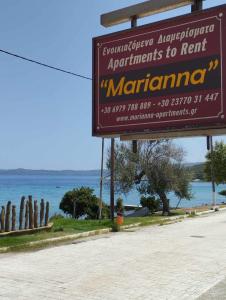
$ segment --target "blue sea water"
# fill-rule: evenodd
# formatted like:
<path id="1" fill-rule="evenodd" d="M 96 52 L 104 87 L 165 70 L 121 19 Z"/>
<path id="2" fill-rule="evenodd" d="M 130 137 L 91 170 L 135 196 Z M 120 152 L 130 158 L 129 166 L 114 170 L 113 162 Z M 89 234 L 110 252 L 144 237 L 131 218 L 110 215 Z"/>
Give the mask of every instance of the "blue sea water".
<path id="1" fill-rule="evenodd" d="M 42 197 L 50 202 L 50 214 L 61 213 L 59 209 L 59 204 L 62 197 L 66 191 L 83 186 L 87 186 L 93 188 L 97 196 L 99 196 L 99 177 L 87 175 L 81 176 L 51 175 L 0 175 L 0 206 L 5 205 L 10 200 L 14 205 L 19 206 L 21 196 L 33 195 L 33 199 L 37 199 L 39 203 Z M 204 204 L 211 204 L 211 184 L 206 182 L 192 182 L 191 184 L 194 197 L 191 201 L 182 200 L 180 204 L 181 207 L 192 207 Z M 138 205 L 140 197 L 137 191 L 133 191 L 127 195 L 121 195 L 125 204 L 133 204 Z M 103 192 L 103 200 L 107 203 L 109 203 L 109 186 L 105 185 Z M 171 206 L 176 206 L 178 200 L 172 192 L 168 196 Z M 217 201 L 218 203 L 226 201 L 226 198 L 217 194 Z M 226 189 L 226 185 L 217 185 L 217 191 L 221 191 L 222 189 Z"/>

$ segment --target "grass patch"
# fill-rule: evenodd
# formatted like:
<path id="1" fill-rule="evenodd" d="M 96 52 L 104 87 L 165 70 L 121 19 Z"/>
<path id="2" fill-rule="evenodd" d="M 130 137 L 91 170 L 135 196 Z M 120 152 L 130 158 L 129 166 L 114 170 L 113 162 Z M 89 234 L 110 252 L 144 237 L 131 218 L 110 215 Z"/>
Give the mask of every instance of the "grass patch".
<path id="1" fill-rule="evenodd" d="M 28 244 L 35 241 L 40 241 L 52 238 L 70 235 L 72 234 L 79 233 L 111 227 L 111 220 L 76 220 L 69 218 L 57 218 L 52 220 L 53 226 L 50 232 L 42 232 L 33 234 L 18 236 L 12 236 L 4 237 L 0 238 L 0 248 L 3 247 L 16 247 Z"/>
<path id="2" fill-rule="evenodd" d="M 112 228 L 112 224 L 111 220 L 77 220 L 70 218 L 59 217 L 55 217 L 50 221 L 54 223 L 51 231 L 47 232 L 41 232 L 33 234 L 18 236 L 12 236 L 4 237 L 0 238 L 0 249 L 4 247 L 10 247 L 9 251 L 21 251 L 39 249 L 46 247 L 50 245 L 55 245 L 63 242 L 44 242 L 44 240 L 52 238 L 59 237 L 68 236 L 70 240 L 70 235 L 94 230 L 98 230 L 106 228 Z M 166 216 L 164 217 L 160 215 L 152 215 L 147 217 L 132 217 L 124 218 L 124 225 L 131 225 L 139 222 L 141 226 L 153 225 L 168 222 L 170 218 Z M 29 242 L 35 242 L 40 241 L 39 245 L 30 245 Z"/>

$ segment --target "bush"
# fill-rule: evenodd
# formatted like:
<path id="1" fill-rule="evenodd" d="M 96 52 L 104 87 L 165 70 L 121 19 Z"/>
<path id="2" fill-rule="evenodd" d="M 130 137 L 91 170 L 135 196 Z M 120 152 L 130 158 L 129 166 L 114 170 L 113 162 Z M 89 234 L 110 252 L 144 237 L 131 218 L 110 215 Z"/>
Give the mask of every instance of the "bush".
<path id="1" fill-rule="evenodd" d="M 161 202 L 157 199 L 155 199 L 155 197 L 148 196 L 150 197 L 148 197 L 142 196 L 140 200 L 140 205 L 141 203 L 142 207 L 147 207 L 150 211 L 152 213 L 160 210 L 161 208 L 161 204 L 160 206 Z"/>
<path id="2" fill-rule="evenodd" d="M 112 232 L 119 232 L 121 230 L 120 225 L 119 225 L 115 222 L 114 222 L 111 227 L 112 228 Z"/>
<path id="3" fill-rule="evenodd" d="M 219 192 L 220 195 L 225 196 L 226 196 L 226 190 L 223 190 Z"/>
<path id="4" fill-rule="evenodd" d="M 123 214 L 124 213 L 124 209 L 123 200 L 122 198 L 118 198 L 116 204 L 116 212 L 119 213 Z"/>
<path id="5" fill-rule="evenodd" d="M 65 218 L 64 217 L 64 216 L 60 214 L 56 213 L 55 214 L 51 216 L 49 220 L 50 222 L 56 220 Z"/>
<path id="6" fill-rule="evenodd" d="M 87 219 L 96 219 L 98 218 L 99 208 L 99 199 L 93 194 L 94 190 L 88 187 L 82 187 L 80 188 L 74 189 L 70 191 L 66 192 L 61 201 L 59 208 L 64 211 L 63 212 L 72 216 L 75 218 L 78 218 L 85 215 Z M 108 216 L 108 211 L 107 205 L 103 203 L 102 213 L 102 217 L 106 217 L 107 214 Z"/>

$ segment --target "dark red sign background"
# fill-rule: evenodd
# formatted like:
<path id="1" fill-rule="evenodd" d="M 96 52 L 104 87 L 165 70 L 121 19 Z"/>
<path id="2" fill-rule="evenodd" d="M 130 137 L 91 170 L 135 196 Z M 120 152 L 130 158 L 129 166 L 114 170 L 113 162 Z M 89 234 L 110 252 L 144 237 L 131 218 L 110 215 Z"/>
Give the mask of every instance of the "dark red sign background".
<path id="1" fill-rule="evenodd" d="M 119 135 L 131 133 L 180 131 L 196 129 L 226 128 L 226 106 L 223 93 L 226 87 L 225 74 L 225 65 L 223 55 L 226 50 L 226 20 L 226 4 L 215 8 L 120 32 L 95 38 L 93 40 L 93 136 L 108 136 L 112 134 Z"/>

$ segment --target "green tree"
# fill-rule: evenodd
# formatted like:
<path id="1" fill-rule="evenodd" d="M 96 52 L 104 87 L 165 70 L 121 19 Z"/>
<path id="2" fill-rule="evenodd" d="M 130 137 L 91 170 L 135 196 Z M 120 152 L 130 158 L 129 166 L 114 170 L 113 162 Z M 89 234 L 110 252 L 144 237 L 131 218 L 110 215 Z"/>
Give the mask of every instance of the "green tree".
<path id="1" fill-rule="evenodd" d="M 222 140 L 221 142 L 216 142 L 213 148 L 213 150 L 212 155 L 210 151 L 206 154 L 206 159 L 204 171 L 206 176 L 206 180 L 210 181 L 211 179 L 211 164 L 213 167 L 213 173 L 216 184 L 225 183 L 226 181 L 226 145 L 225 145 Z"/>
<path id="2" fill-rule="evenodd" d="M 160 141 L 147 141 L 138 143 L 138 152 L 133 154 L 131 145 L 127 143 L 116 144 L 115 151 L 115 176 L 116 188 L 121 192 L 127 193 L 135 186 L 142 196 L 143 195 L 158 196 L 163 205 L 163 214 L 169 214 L 169 199 L 167 198 L 167 194 L 172 191 L 180 199 L 190 199 L 192 196 L 190 186 L 190 174 L 187 168 L 184 167 L 183 162 L 184 153 L 182 149 L 176 146 L 171 142 L 167 140 Z M 109 151 L 107 162 L 107 167 L 109 170 L 111 166 L 110 153 Z"/>
<path id="3" fill-rule="evenodd" d="M 98 217 L 99 205 L 99 199 L 93 194 L 94 190 L 88 187 L 82 187 L 80 188 L 74 189 L 70 191 L 66 192 L 61 201 L 59 208 L 64 211 L 63 212 L 72 216 L 75 218 L 78 218 L 84 215 L 87 215 L 87 218 L 92 219 L 97 219 Z M 102 213 L 102 217 L 109 217 L 109 210 L 106 204 L 103 203 Z"/>

